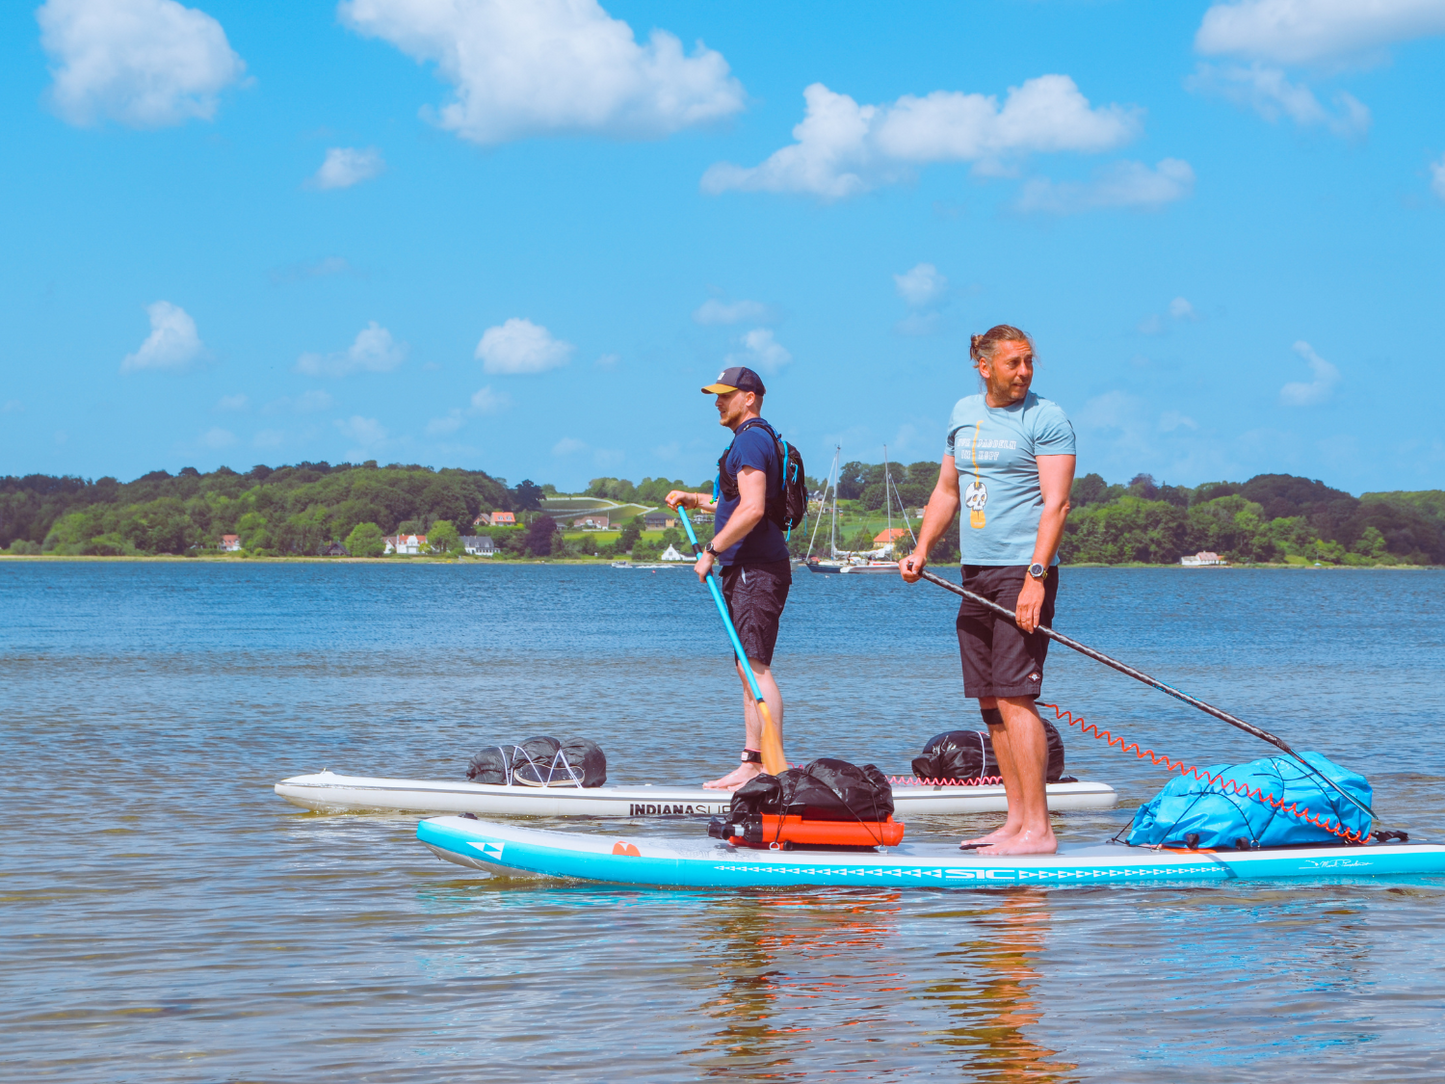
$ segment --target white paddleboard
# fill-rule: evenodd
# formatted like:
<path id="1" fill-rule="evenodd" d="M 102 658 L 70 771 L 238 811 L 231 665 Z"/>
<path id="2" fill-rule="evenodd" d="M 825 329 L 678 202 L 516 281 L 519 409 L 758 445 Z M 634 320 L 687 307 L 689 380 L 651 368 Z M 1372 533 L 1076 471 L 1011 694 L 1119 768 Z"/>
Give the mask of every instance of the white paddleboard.
<path id="1" fill-rule="evenodd" d="M 332 813 L 378 811 L 448 812 L 514 816 L 643 818 L 722 815 L 730 810 L 730 792 L 678 786 L 606 786 L 597 788 L 512 786 L 458 782 L 346 776 L 325 772 L 288 778 L 274 785 L 275 793 L 293 804 L 314 811 Z M 893 785 L 895 817 L 981 813 L 1007 811 L 1007 802 L 1002 785 Z M 1119 798 L 1113 788 L 1101 782 L 1050 783 L 1047 788 L 1049 808 L 1054 811 L 1114 809 Z"/>

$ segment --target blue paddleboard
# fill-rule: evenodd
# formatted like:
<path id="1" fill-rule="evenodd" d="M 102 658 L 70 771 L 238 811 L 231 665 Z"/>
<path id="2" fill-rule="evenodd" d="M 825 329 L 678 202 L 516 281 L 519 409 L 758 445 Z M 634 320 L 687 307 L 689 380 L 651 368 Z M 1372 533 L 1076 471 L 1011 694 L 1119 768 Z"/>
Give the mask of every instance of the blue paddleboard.
<path id="1" fill-rule="evenodd" d="M 1062 846 L 1058 854 L 1043 856 L 987 856 L 961 851 L 951 843 L 910 843 L 866 852 L 750 849 L 702 837 L 657 837 L 545 831 L 447 815 L 419 822 L 416 837 L 442 859 L 505 876 L 562 878 L 622 884 L 689 887 L 794 887 L 828 885 L 966 887 L 1020 884 L 1146 884 L 1280 878 L 1347 879 L 1445 874 L 1445 845 L 1413 842 L 1339 846 L 1306 846 L 1241 852 L 1144 848 L 1112 843 Z"/>

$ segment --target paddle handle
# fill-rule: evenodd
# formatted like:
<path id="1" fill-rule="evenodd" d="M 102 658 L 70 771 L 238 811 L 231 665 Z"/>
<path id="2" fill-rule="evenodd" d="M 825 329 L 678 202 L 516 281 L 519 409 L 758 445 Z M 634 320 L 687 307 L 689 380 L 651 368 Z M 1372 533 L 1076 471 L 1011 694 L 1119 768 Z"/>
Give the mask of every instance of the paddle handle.
<path id="1" fill-rule="evenodd" d="M 775 775 L 787 769 L 788 765 L 783 749 L 780 732 L 772 717 L 732 621 L 717 578 L 710 569 L 706 581 L 732 646 L 747 688 L 754 699 L 762 722 L 761 751 L 764 771 Z M 695 555 L 701 555 L 703 548 L 698 540 L 685 508 L 679 505 L 677 510 Z"/>
<path id="2" fill-rule="evenodd" d="M 1273 745 L 1305 767 L 1310 774 L 1322 780 L 1362 811 L 1375 818 L 1373 810 L 1353 797 L 1303 759 L 1284 740 L 1273 734 L 1166 684 L 1153 677 L 1041 624 L 1035 627 L 1035 631 L 1090 658 Z M 961 597 L 965 598 L 1017 623 L 1015 612 L 926 570 L 920 570 L 921 577 Z"/>

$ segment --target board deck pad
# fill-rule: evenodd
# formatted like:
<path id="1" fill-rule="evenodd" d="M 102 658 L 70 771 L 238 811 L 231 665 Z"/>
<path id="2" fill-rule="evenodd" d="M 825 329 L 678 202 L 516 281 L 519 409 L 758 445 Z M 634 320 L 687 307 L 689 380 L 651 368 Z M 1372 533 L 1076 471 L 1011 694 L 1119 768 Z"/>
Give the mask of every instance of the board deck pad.
<path id="1" fill-rule="evenodd" d="M 492 815 L 556 817 L 576 816 L 630 818 L 723 815 L 730 810 L 731 793 L 697 787 L 657 786 L 552 787 L 548 788 L 337 775 L 327 771 L 311 775 L 290 777 L 274 785 L 275 792 L 290 803 L 319 812 L 356 812 L 380 810 L 470 813 Z M 918 786 L 894 785 L 895 817 L 1003 812 L 1008 808 L 1003 786 L 957 785 Z M 1118 797 L 1107 783 L 1081 782 L 1048 784 L 1049 809 L 1056 812 L 1115 808 Z"/>
<path id="2" fill-rule="evenodd" d="M 1445 845 L 1415 842 L 1343 846 L 1328 845 L 1225 852 L 1141 848 L 1112 843 L 1063 846 L 1055 856 L 989 856 L 959 850 L 956 844 L 918 842 L 870 851 L 760 850 L 733 846 L 703 837 L 667 837 L 548 831 L 448 815 L 419 822 L 416 837 L 440 858 L 497 875 L 553 878 L 665 887 L 797 887 L 830 885 L 871 886 L 988 887 L 1024 884 L 1145 884 L 1285 878 L 1328 880 L 1445 875 Z"/>

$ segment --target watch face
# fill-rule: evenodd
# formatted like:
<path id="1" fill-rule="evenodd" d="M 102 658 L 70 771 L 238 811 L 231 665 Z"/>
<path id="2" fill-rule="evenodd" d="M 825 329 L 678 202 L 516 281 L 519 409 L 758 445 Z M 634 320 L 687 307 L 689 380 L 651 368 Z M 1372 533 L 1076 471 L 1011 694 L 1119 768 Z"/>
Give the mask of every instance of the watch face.
<path id="1" fill-rule="evenodd" d="M 1039 563 L 1034 563 L 1029 566 L 1028 571 L 1029 575 L 1035 578 L 1040 578 L 1044 576 L 1046 567 Z"/>

